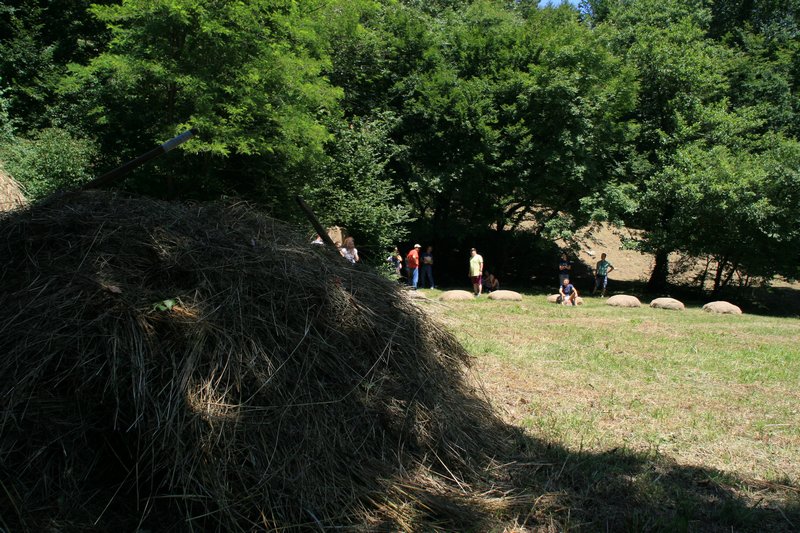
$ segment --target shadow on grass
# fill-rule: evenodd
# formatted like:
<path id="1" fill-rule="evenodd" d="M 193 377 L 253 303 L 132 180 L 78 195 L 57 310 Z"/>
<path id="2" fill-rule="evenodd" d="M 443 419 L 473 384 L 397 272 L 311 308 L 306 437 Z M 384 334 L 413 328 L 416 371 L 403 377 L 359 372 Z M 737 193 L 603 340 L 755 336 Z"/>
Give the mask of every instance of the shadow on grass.
<path id="1" fill-rule="evenodd" d="M 800 531 L 800 486 L 789 482 L 777 483 L 743 478 L 708 468 L 680 465 L 662 456 L 619 449 L 602 452 L 570 451 L 555 443 L 543 441 L 520 433 L 516 428 L 508 426 L 514 446 L 512 455 L 495 457 L 496 462 L 486 466 L 486 481 L 492 485 L 488 492 L 504 494 L 504 504 L 493 510 L 482 498 L 470 500 L 463 491 L 441 491 L 439 486 L 428 484 L 409 487 L 404 496 L 429 515 L 422 523 L 410 522 L 407 528 L 398 529 L 398 522 L 384 523 L 375 529 L 382 531 L 455 531 L 520 533 L 534 531 L 693 532 L 783 532 Z M 443 470 L 439 475 L 444 479 L 449 478 L 449 472 Z M 480 487 L 472 483 L 466 490 L 474 491 Z"/>
<path id="2" fill-rule="evenodd" d="M 787 483 L 783 484 L 744 479 L 707 468 L 680 465 L 662 456 L 619 449 L 598 453 L 569 451 L 558 445 L 519 435 L 518 440 L 521 456 L 517 465 L 509 468 L 509 489 L 540 494 L 546 505 L 536 504 L 518 516 L 517 522 L 535 529 L 549 524 L 559 530 L 605 531 L 798 531 L 800 527 L 800 487 Z"/>

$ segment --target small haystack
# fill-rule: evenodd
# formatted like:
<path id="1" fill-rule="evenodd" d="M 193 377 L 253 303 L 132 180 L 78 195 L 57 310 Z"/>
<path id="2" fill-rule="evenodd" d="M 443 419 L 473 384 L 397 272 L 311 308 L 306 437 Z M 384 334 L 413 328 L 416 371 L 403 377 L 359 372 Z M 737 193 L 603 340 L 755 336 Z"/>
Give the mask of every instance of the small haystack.
<path id="1" fill-rule="evenodd" d="M 2 165 L 0 165 L 0 213 L 8 212 L 26 205 L 27 201 L 24 195 L 21 187 L 18 182 L 14 179 L 2 169 Z"/>
<path id="2" fill-rule="evenodd" d="M 0 382 L 4 383 L 0 400 L 0 526 L 15 531 L 256 531 L 277 529 L 448 530 L 485 530 L 508 499 L 497 490 L 491 456 L 505 448 L 509 433 L 467 383 L 464 372 L 468 357 L 459 343 L 402 295 L 397 285 L 362 268 L 350 266 L 323 247 L 312 246 L 288 228 L 243 206 L 186 206 L 96 192 L 69 196 L 10 214 L 0 222 Z"/>

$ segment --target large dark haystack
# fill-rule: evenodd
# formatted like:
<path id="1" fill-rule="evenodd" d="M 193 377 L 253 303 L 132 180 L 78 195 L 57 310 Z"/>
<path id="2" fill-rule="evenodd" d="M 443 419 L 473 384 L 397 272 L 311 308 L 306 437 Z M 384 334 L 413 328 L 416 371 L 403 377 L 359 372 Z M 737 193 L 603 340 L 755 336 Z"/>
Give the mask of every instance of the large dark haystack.
<path id="1" fill-rule="evenodd" d="M 231 531 L 343 527 L 382 530 L 482 529 L 505 500 L 480 481 L 493 453 L 504 445 L 505 433 L 488 407 L 467 384 L 464 373 L 467 355 L 459 344 L 415 307 L 392 283 L 364 269 L 351 267 L 323 247 L 309 245 L 286 227 L 243 206 L 186 206 L 102 193 L 84 193 L 12 213 L 0 221 L 0 381 L 3 385 L 0 407 L 0 527 L 12 530 Z"/>
<path id="2" fill-rule="evenodd" d="M 27 202 L 21 187 L 18 182 L 9 175 L 3 171 L 0 165 L 0 214 L 24 206 Z"/>

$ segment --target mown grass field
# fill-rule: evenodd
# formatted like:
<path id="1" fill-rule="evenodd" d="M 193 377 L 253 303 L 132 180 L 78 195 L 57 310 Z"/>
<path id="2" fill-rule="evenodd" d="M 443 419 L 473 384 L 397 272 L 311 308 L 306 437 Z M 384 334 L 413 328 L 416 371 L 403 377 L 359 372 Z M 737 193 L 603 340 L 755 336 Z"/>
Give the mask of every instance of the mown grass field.
<path id="1" fill-rule="evenodd" d="M 448 326 L 475 357 L 475 377 L 504 418 L 546 448 L 558 448 L 567 465 L 572 454 L 583 462 L 575 482 L 579 484 L 595 476 L 623 486 L 640 510 L 625 518 L 631 529 L 699 530 L 761 530 L 764 515 L 758 509 L 776 511 L 770 529 L 800 530 L 796 513 L 800 506 L 800 319 L 750 315 L 712 315 L 692 306 L 681 312 L 647 308 L 626 309 L 607 306 L 604 299 L 588 297 L 584 306 L 566 307 L 547 303 L 544 295 L 524 295 L 523 302 L 495 302 L 483 298 L 468 302 L 424 303 L 425 308 Z M 598 506 L 588 514 L 625 513 L 624 509 L 608 510 L 602 500 L 607 491 L 588 488 L 582 493 L 569 495 L 573 505 L 586 507 L 588 498 Z M 637 458 L 642 464 L 630 472 L 618 471 L 608 455 L 617 453 Z M 713 484 L 716 490 L 706 495 L 697 492 L 697 484 Z M 559 485 L 551 468 L 542 484 Z M 722 490 L 729 498 L 703 502 Z M 433 299 L 440 291 L 424 291 Z M 665 464 L 672 478 L 665 482 Z M 590 530 L 603 525 L 590 521 Z"/>

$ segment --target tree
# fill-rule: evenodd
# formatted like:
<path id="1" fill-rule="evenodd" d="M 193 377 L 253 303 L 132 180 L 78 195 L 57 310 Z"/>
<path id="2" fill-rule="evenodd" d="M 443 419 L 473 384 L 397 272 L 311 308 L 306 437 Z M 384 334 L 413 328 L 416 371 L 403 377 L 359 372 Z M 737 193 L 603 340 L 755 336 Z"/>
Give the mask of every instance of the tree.
<path id="1" fill-rule="evenodd" d="M 394 186 L 392 172 L 386 165 L 398 150 L 388 137 L 392 120 L 391 116 L 382 116 L 371 120 L 354 120 L 349 125 L 338 121 L 333 127 L 334 135 L 328 146 L 329 157 L 318 172 L 319 180 L 305 185 L 304 196 L 314 208 L 321 220 L 330 225 L 344 226 L 351 235 L 372 248 L 374 254 L 361 254 L 367 257 L 372 256 L 373 261 L 382 262 L 386 251 L 406 236 L 407 223 L 413 219 L 409 209 L 400 197 L 400 191 Z"/>
<path id="2" fill-rule="evenodd" d="M 649 284 L 651 290 L 660 290 L 667 283 L 668 255 L 672 250 L 715 259 L 714 290 L 726 286 L 735 272 L 768 277 L 781 272 L 793 276 L 797 268 L 776 261 L 767 264 L 763 259 L 795 250 L 792 223 L 778 215 L 794 203 L 774 194 L 774 180 L 793 181 L 792 173 L 777 163 L 776 153 L 791 161 L 795 143 L 778 132 L 790 131 L 794 123 L 794 100 L 786 57 L 761 37 L 747 32 L 740 33 L 735 48 L 711 38 L 712 13 L 700 3 L 684 0 L 656 4 L 648 0 L 617 4 L 607 19 L 619 28 L 619 49 L 638 70 L 640 88 L 637 119 L 641 126 L 635 142 L 635 157 L 629 161 L 634 208 L 625 216 L 628 224 L 645 230 L 640 249 L 654 253 L 656 260 Z"/>
<path id="3" fill-rule="evenodd" d="M 0 88 L 6 91 L 9 115 L 18 129 L 24 134 L 52 126 L 68 127 L 53 110 L 59 79 L 65 74 L 67 63 L 87 60 L 97 54 L 106 42 L 107 36 L 105 29 L 87 10 L 92 3 L 107 4 L 110 0 L 91 2 L 87 0 L 69 1 L 57 1 L 21 0 L 0 5 L 0 56 Z"/>
<path id="4" fill-rule="evenodd" d="M 446 228 L 449 218 L 469 220 L 473 224 L 507 229 L 534 207 L 578 214 L 582 198 L 601 188 L 617 170 L 613 162 L 629 131 L 624 116 L 631 108 L 636 87 L 623 64 L 608 51 L 603 34 L 593 32 L 579 21 L 578 13 L 567 6 L 530 13 L 526 17 L 491 2 L 476 2 L 462 12 L 449 12 L 424 25 L 438 31 L 424 40 L 431 44 L 420 52 L 417 69 L 395 84 L 391 91 L 404 96 L 397 110 L 400 121 L 394 135 L 400 145 L 408 147 L 398 160 L 398 175 L 405 176 L 405 190 L 420 212 L 431 217 L 439 230 Z"/>
<path id="5" fill-rule="evenodd" d="M 313 7 L 313 2 L 284 2 L 277 0 L 250 0 L 232 3 L 209 0 L 126 0 L 118 5 L 92 7 L 92 12 L 109 27 L 112 37 L 108 50 L 94 58 L 87 66 L 72 65 L 72 76 L 62 85 L 62 94 L 75 100 L 77 111 L 91 122 L 86 127 L 99 134 L 104 152 L 125 157 L 163 141 L 193 125 L 202 133 L 184 149 L 197 157 L 182 162 L 186 167 L 169 169 L 169 174 L 192 175 L 184 184 L 185 191 L 197 191 L 196 175 L 212 180 L 225 175 L 224 182 L 208 184 L 210 194 L 217 194 L 221 190 L 245 194 L 259 201 L 277 203 L 285 199 L 272 196 L 276 189 L 282 191 L 303 186 L 289 182 L 302 174 L 296 169 L 321 156 L 329 134 L 319 117 L 336 107 L 340 92 L 320 76 L 326 58 L 316 56 L 317 45 L 305 9 Z M 224 171 L 246 170 L 248 175 Z"/>
<path id="6" fill-rule="evenodd" d="M 646 230 L 639 248 L 655 254 L 655 265 L 648 284 L 651 290 L 660 290 L 666 283 L 668 271 L 668 255 L 680 245 L 682 236 L 674 227 L 678 226 L 676 192 L 667 172 L 681 148 L 702 138 L 711 139 L 717 135 L 718 115 L 727 113 L 726 97 L 727 85 L 726 69 L 730 56 L 727 50 L 707 37 L 706 33 L 712 15 L 700 3 L 689 0 L 675 0 L 665 3 L 652 0 L 638 0 L 630 3 L 619 3 L 611 9 L 607 22 L 618 28 L 616 47 L 637 70 L 639 88 L 636 117 L 638 133 L 634 141 L 635 154 L 627 161 L 629 180 L 635 185 L 634 200 L 638 206 L 626 216 L 628 225 Z"/>
<path id="7" fill-rule="evenodd" d="M 97 156 L 96 146 L 91 140 L 75 137 L 67 131 L 59 128 L 48 128 L 35 133 L 29 138 L 12 137 L 7 139 L 5 143 L 0 142 L 0 160 L 7 171 L 24 186 L 27 196 L 32 200 L 37 200 L 54 192 L 72 189 L 94 177 L 92 171 L 94 160 Z"/>

